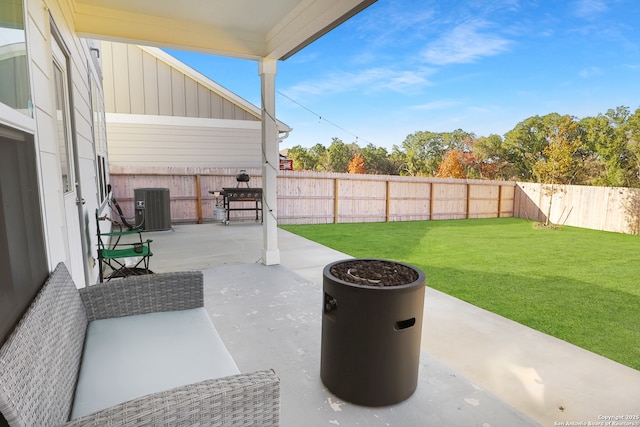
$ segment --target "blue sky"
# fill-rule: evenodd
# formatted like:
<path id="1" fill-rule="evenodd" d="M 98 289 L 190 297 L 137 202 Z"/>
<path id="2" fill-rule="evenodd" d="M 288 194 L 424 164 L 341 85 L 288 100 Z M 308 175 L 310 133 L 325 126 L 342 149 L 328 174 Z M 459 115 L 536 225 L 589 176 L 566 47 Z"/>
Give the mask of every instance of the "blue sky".
<path id="1" fill-rule="evenodd" d="M 622 104 L 634 110 L 640 106 L 640 5 L 637 0 L 582 0 L 570 1 L 466 0 L 462 1 L 400 0 L 379 0 L 374 5 L 287 60 L 278 63 L 276 109 L 278 118 L 295 129 L 280 147 L 330 145 L 332 137 L 365 146 L 369 143 L 389 150 L 415 131 L 449 132 L 459 128 L 477 135 L 504 134 L 528 117 L 555 112 L 579 117 L 594 116 Z M 169 51 L 174 56 L 254 104 L 260 106 L 260 82 L 257 62 L 183 52 Z"/>

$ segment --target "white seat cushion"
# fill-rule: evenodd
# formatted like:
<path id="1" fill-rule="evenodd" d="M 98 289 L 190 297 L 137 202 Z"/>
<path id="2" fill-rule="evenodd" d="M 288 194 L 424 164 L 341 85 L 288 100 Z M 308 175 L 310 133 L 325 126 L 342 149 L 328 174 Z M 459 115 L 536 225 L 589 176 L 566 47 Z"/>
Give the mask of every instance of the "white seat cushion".
<path id="1" fill-rule="evenodd" d="M 75 419 L 132 399 L 165 390 L 206 380 L 238 374 L 239 370 L 214 327 L 204 308 L 156 313 L 93 321 L 88 326 L 84 351 L 71 418 Z"/>

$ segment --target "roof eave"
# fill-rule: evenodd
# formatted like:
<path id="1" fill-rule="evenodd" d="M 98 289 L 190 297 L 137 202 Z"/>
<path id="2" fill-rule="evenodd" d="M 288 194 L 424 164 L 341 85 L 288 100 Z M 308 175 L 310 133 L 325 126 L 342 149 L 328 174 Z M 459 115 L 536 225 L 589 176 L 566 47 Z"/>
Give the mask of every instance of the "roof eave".
<path id="1" fill-rule="evenodd" d="M 309 36 L 303 41 L 284 53 L 282 54 L 276 54 L 277 59 L 284 61 L 297 53 L 315 41 L 331 31 L 376 2 L 378 0 L 366 0 L 359 3 L 354 7 L 349 10 L 337 19 L 331 22 L 318 31 Z"/>

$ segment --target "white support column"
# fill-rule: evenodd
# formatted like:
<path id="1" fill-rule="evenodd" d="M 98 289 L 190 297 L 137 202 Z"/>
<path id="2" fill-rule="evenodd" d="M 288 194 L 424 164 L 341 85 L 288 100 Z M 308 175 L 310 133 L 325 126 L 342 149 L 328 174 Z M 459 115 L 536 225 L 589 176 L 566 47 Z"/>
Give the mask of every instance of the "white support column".
<path id="1" fill-rule="evenodd" d="M 277 238 L 277 175 L 279 168 L 279 150 L 275 108 L 275 76 L 277 72 L 277 59 L 261 58 L 259 65 L 259 73 L 261 77 L 262 107 L 262 156 L 263 208 L 263 245 L 262 258 L 265 265 L 280 264 L 280 257 Z"/>

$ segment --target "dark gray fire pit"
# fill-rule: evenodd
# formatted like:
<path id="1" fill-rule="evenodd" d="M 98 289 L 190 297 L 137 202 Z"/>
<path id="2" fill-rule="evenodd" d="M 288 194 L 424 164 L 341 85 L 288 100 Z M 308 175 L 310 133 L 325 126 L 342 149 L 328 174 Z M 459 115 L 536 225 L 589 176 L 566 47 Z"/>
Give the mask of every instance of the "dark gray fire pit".
<path id="1" fill-rule="evenodd" d="M 354 259 L 335 262 L 325 266 L 323 273 L 323 289 L 324 293 L 322 327 L 321 378 L 326 387 L 339 398 L 352 403 L 367 406 L 385 406 L 399 403 L 412 395 L 417 386 L 424 300 L 425 274 L 419 269 L 406 264 L 393 261 L 376 259 Z"/>

